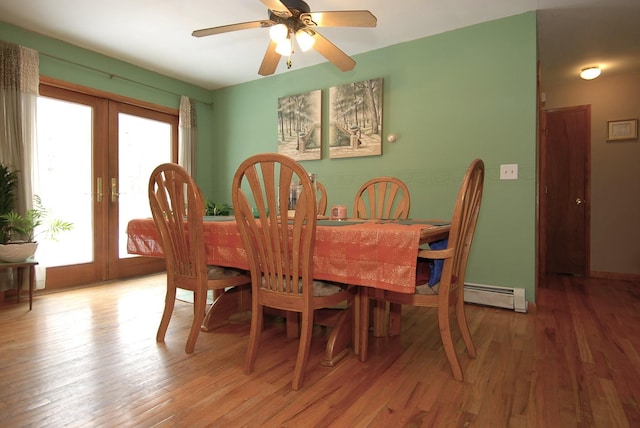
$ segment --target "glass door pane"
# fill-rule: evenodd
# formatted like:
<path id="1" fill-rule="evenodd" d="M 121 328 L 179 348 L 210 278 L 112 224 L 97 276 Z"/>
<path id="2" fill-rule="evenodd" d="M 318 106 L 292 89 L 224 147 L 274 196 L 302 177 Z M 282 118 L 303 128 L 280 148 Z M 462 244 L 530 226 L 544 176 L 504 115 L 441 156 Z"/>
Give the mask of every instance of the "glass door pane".
<path id="1" fill-rule="evenodd" d="M 108 212 L 109 221 L 108 248 L 108 275 L 111 279 L 154 272 L 164 269 L 164 259 L 137 256 L 128 254 L 126 250 L 127 240 L 126 228 L 130 219 L 151 216 L 148 200 L 148 181 L 151 173 L 156 166 L 162 163 L 175 161 L 177 157 L 177 140 L 178 120 L 177 116 L 128 104 L 111 101 L 109 105 L 109 151 L 108 174 L 109 185 Z"/>
<path id="2" fill-rule="evenodd" d="M 151 213 L 148 200 L 148 180 L 154 168 L 160 164 L 171 161 L 172 147 L 172 127 L 168 123 L 128 114 L 120 113 L 118 119 L 118 138 L 119 146 L 118 150 L 119 194 L 118 198 L 119 202 L 119 258 L 138 257 L 128 254 L 126 249 L 127 243 L 126 226 L 132 218 L 150 217 Z"/>
<path id="3" fill-rule="evenodd" d="M 73 223 L 73 230 L 59 234 L 58 241 L 39 239 L 37 258 L 50 267 L 93 262 L 94 256 L 92 186 L 92 126 L 93 108 L 89 106 L 40 96 L 38 100 L 37 143 L 37 152 L 39 168 L 39 175 L 34 184 L 34 193 L 39 195 L 45 208 L 49 211 L 49 219 L 59 219 Z"/>

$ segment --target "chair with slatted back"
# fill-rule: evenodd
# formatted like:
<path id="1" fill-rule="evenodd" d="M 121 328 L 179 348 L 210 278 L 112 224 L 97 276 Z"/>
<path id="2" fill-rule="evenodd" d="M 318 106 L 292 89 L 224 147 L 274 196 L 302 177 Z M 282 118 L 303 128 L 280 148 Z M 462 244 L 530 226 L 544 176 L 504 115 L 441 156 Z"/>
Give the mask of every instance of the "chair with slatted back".
<path id="1" fill-rule="evenodd" d="M 186 353 L 193 353 L 205 314 L 208 289 L 221 292 L 228 287 L 244 285 L 250 282 L 249 276 L 238 270 L 207 265 L 203 237 L 204 200 L 198 187 L 185 169 L 177 164 L 165 163 L 155 168 L 150 177 L 148 191 L 150 206 L 155 225 L 158 231 L 166 261 L 167 287 L 164 310 L 156 338 L 157 342 L 163 342 L 173 312 L 176 296 L 177 288 L 194 291 L 194 317 L 185 348 Z"/>
<path id="2" fill-rule="evenodd" d="M 410 193 L 407 185 L 401 180 L 395 177 L 381 176 L 369 180 L 362 185 L 356 194 L 354 202 L 354 218 L 380 219 L 408 219 L 410 207 Z M 374 336 L 386 336 L 388 327 L 387 318 L 395 319 L 388 323 L 399 322 L 401 306 L 382 302 L 374 302 L 373 309 Z"/>
<path id="3" fill-rule="evenodd" d="M 318 210 L 317 214 L 323 216 L 327 215 L 326 214 L 328 197 L 327 199 L 327 192 L 325 187 L 321 182 L 316 182 L 316 186 L 318 195 Z"/>
<path id="4" fill-rule="evenodd" d="M 350 303 L 353 299 L 353 290 L 341 284 L 313 281 L 313 259 L 317 221 L 317 207 L 316 194 L 305 170 L 299 163 L 288 157 L 277 153 L 265 153 L 249 157 L 238 168 L 232 183 L 232 197 L 235 216 L 246 252 L 252 280 L 252 316 L 249 342 L 244 368 L 247 375 L 253 371 L 263 328 L 263 315 L 265 307 L 301 314 L 301 328 L 297 358 L 293 374 L 292 389 L 297 390 L 302 387 L 311 341 L 314 310 L 332 306 L 346 301 Z M 295 210 L 289 218 L 286 204 L 278 205 L 277 200 L 287 200 L 287 192 L 292 182 L 301 184 L 302 188 Z M 254 215 L 253 207 L 257 208 L 258 216 Z"/>
<path id="5" fill-rule="evenodd" d="M 483 160 L 475 159 L 468 168 L 459 191 L 452 219 L 448 242 L 446 249 L 440 250 L 425 249 L 418 252 L 419 257 L 431 259 L 445 259 L 440 282 L 431 287 L 427 284 L 416 287 L 416 294 L 407 294 L 371 288 L 362 288 L 360 293 L 365 293 L 368 298 L 361 298 L 361 315 L 363 320 L 368 320 L 368 306 L 370 298 L 399 304 L 437 308 L 439 328 L 444 350 L 455 380 L 463 381 L 463 371 L 455 349 L 452 337 L 450 313 L 455 310 L 458 326 L 470 357 L 476 358 L 476 350 L 467 324 L 464 306 L 464 282 L 467 263 L 479 213 L 483 190 L 484 172 Z M 365 362 L 367 356 L 367 322 L 360 324 L 360 359 Z"/>
<path id="6" fill-rule="evenodd" d="M 407 185 L 399 178 L 382 176 L 374 178 L 364 183 L 357 192 L 354 201 L 354 206 L 353 217 L 357 218 L 380 219 L 404 219 L 408 218 L 410 206 L 410 195 Z"/>

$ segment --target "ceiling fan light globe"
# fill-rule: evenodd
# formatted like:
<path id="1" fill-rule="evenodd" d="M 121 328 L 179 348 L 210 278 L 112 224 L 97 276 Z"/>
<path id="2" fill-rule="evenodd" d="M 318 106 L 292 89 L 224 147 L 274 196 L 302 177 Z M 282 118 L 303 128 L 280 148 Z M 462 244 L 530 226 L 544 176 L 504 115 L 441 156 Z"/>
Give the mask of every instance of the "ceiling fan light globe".
<path id="1" fill-rule="evenodd" d="M 277 45 L 275 51 L 282 56 L 290 56 L 292 52 L 292 46 L 290 38 L 286 38 L 276 43 L 278 44 Z"/>
<path id="2" fill-rule="evenodd" d="M 307 31 L 303 30 L 298 30 L 296 33 L 296 40 L 302 51 L 305 52 L 312 48 L 315 42 L 315 40 L 312 35 L 310 35 Z"/>
<path id="3" fill-rule="evenodd" d="M 288 30 L 287 25 L 281 23 L 271 26 L 269 30 L 269 34 L 272 41 L 279 43 L 287 38 Z"/>

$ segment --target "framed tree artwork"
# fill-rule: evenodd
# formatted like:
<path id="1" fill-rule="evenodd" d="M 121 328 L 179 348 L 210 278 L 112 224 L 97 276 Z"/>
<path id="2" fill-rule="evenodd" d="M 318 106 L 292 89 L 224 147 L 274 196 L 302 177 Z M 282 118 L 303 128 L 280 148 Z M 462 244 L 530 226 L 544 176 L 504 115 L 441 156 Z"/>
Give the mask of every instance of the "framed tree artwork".
<path id="1" fill-rule="evenodd" d="M 330 158 L 338 158 L 381 155 L 382 116 L 383 78 L 377 78 L 330 88 L 330 129 L 329 148 Z"/>
<path id="2" fill-rule="evenodd" d="M 284 154 L 298 161 L 321 159 L 322 148 L 321 123 L 321 110 L 322 104 L 321 89 L 278 98 L 278 153 Z"/>

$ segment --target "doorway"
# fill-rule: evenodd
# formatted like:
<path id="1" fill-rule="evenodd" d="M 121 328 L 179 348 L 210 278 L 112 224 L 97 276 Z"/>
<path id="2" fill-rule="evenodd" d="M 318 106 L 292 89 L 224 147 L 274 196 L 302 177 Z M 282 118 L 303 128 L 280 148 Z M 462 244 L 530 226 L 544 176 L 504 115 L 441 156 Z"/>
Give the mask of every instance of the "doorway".
<path id="1" fill-rule="evenodd" d="M 541 118 L 540 179 L 540 212 L 539 251 L 540 273 L 545 274 L 567 274 L 583 276 L 589 276 L 590 234 L 590 105 L 542 111 Z"/>
<path id="2" fill-rule="evenodd" d="M 147 192 L 148 176 L 159 163 L 177 160 L 178 116 L 116 100 L 41 83 L 38 105 L 38 175 L 34 188 L 54 217 L 74 223 L 73 231 L 61 234 L 57 242 L 42 241 L 38 250 L 38 260 L 46 266 L 46 287 L 55 289 L 104 281 L 159 271 L 164 268 L 163 259 L 144 258 L 128 255 L 126 249 L 126 227 L 129 220 L 136 217 L 150 217 Z"/>

